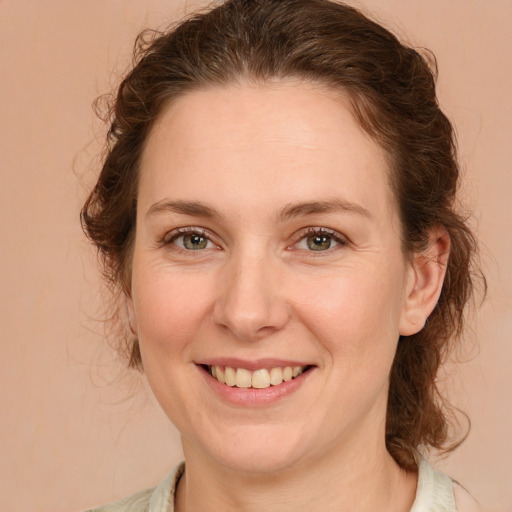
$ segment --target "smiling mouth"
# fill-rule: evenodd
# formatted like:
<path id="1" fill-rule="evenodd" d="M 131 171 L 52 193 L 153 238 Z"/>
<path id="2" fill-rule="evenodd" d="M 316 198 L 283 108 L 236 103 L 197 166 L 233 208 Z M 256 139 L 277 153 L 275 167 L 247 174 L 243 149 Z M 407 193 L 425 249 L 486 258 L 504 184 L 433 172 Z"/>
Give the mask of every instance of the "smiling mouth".
<path id="1" fill-rule="evenodd" d="M 241 388 L 264 389 L 274 386 L 278 386 L 283 383 L 293 380 L 312 368 L 312 365 L 304 366 L 293 366 L 264 368 L 253 370 L 213 365 L 202 365 L 205 370 L 216 380 L 222 384 L 231 387 Z"/>

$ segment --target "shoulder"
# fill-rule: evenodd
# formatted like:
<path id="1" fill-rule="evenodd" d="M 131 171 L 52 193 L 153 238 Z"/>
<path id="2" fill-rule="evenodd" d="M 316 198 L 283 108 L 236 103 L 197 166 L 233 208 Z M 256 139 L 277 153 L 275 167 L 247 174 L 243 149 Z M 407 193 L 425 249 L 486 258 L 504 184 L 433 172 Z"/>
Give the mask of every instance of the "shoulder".
<path id="1" fill-rule="evenodd" d="M 131 495 L 121 500 L 89 510 L 83 512 L 159 512 L 164 511 L 169 512 L 173 512 L 174 508 L 174 495 L 177 484 L 184 471 L 184 463 L 182 462 L 173 469 L 156 487 L 147 489 Z"/>
<path id="2" fill-rule="evenodd" d="M 418 470 L 418 481 L 416 499 L 410 512 L 423 512 L 433 510 L 437 512 L 482 512 L 480 506 L 462 486 L 446 475 L 436 470 L 419 454 L 417 454 Z"/>
<path id="3" fill-rule="evenodd" d="M 127 497 L 118 501 L 92 509 L 91 509 L 84 512 L 145 512 L 148 510 L 149 502 L 154 491 L 154 488 L 150 488 Z"/>
<path id="4" fill-rule="evenodd" d="M 458 512 L 482 512 L 482 509 L 469 493 L 459 484 L 457 482 L 453 482 L 453 490 L 456 504 Z"/>

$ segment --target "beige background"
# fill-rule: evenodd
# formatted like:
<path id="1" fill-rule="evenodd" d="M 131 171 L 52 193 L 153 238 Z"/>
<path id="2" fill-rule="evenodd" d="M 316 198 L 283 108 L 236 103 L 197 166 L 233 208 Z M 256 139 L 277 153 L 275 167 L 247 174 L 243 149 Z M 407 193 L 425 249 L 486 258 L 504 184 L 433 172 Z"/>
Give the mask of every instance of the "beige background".
<path id="1" fill-rule="evenodd" d="M 97 170 L 97 155 L 105 130 L 92 114 L 90 105 L 95 96 L 110 89 L 128 63 L 134 35 L 145 26 L 161 26 L 200 3 L 180 0 L 0 0 L 0 287 L 1 356 L 0 361 L 0 442 L 0 508 L 2 512 L 72 511 L 108 501 L 157 482 L 180 457 L 178 437 L 139 379 L 122 372 L 105 346 L 100 305 L 102 299 L 95 268 L 94 254 L 85 241 L 78 223 L 79 208 Z M 465 194 L 475 213 L 474 222 L 483 244 L 483 259 L 489 279 L 489 298 L 474 323 L 467 345 L 479 344 L 471 361 L 448 369 L 447 384 L 454 402 L 470 414 L 474 426 L 465 444 L 440 466 L 463 483 L 493 512 L 512 508 L 512 409 L 510 405 L 512 346 L 512 274 L 510 256 L 512 249 L 511 164 L 512 74 L 511 0 L 361 0 L 357 5 L 364 6 L 416 45 L 430 47 L 438 57 L 440 70 L 439 91 L 442 104 L 457 126 L 466 173 Z"/>

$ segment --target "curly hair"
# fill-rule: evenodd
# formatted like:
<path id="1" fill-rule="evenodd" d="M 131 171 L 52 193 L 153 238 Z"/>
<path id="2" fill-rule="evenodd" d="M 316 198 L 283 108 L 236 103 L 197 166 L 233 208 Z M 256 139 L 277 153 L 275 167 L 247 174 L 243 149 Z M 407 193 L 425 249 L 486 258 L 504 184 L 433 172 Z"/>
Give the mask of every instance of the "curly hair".
<path id="1" fill-rule="evenodd" d="M 474 263 L 477 247 L 475 239 L 464 218 L 455 210 L 459 175 L 454 132 L 450 122 L 438 106 L 435 87 L 437 70 L 434 57 L 427 52 L 420 53 L 399 41 L 393 34 L 352 7 L 328 0 L 228 0 L 220 5 L 192 15 L 165 32 L 145 31 L 136 40 L 133 68 L 125 77 L 110 105 L 106 154 L 100 176 L 81 212 L 82 226 L 101 254 L 106 281 L 121 294 L 130 295 L 131 256 L 134 238 L 139 165 L 144 144 L 153 124 L 167 105 L 191 90 L 231 84 L 249 80 L 257 83 L 288 78 L 296 78 L 322 84 L 345 93 L 349 98 L 353 114 L 363 129 L 385 150 L 390 166 L 390 185 L 397 202 L 401 221 L 403 250 L 406 255 L 425 250 L 430 229 L 443 225 L 451 238 L 451 250 L 441 296 L 425 327 L 417 334 L 401 337 L 391 371 L 386 428 L 386 447 L 402 468 L 413 471 L 416 467 L 414 453 L 418 448 L 450 449 L 448 431 L 448 407 L 436 387 L 437 370 L 462 332 L 465 306 L 472 297 L 475 275 L 482 276 Z M 130 366 L 142 369 L 138 340 L 128 340 Z"/>

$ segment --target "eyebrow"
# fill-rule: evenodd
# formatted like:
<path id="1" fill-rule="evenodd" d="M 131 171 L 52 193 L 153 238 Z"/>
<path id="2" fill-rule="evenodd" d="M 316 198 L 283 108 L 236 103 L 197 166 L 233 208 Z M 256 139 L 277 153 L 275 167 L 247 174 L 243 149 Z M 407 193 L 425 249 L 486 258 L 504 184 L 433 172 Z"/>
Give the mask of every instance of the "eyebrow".
<path id="1" fill-rule="evenodd" d="M 367 209 L 356 203 L 339 198 L 325 201 L 314 201 L 289 204 L 282 208 L 278 214 L 278 219 L 283 221 L 302 216 L 312 215 L 322 213 L 336 213 L 341 211 L 345 212 L 354 213 L 368 218 L 372 218 L 371 213 Z M 153 215 L 164 212 L 171 212 L 186 215 L 213 219 L 217 220 L 222 217 L 218 211 L 211 207 L 203 203 L 194 201 L 177 201 L 163 200 L 152 205 L 147 211 L 146 216 Z"/>
<path id="2" fill-rule="evenodd" d="M 280 220 L 285 220 L 296 217 L 303 216 L 312 215 L 320 213 L 336 213 L 341 211 L 345 212 L 354 213 L 368 218 L 372 218 L 371 213 L 364 207 L 356 203 L 339 198 L 333 199 L 334 200 L 305 202 L 287 205 L 280 211 L 279 216 Z"/>
<path id="3" fill-rule="evenodd" d="M 148 216 L 164 212 L 171 212 L 191 216 L 218 219 L 220 218 L 220 214 L 214 209 L 202 203 L 193 201 L 175 201 L 163 200 L 152 205 L 147 211 L 146 216 Z"/>

